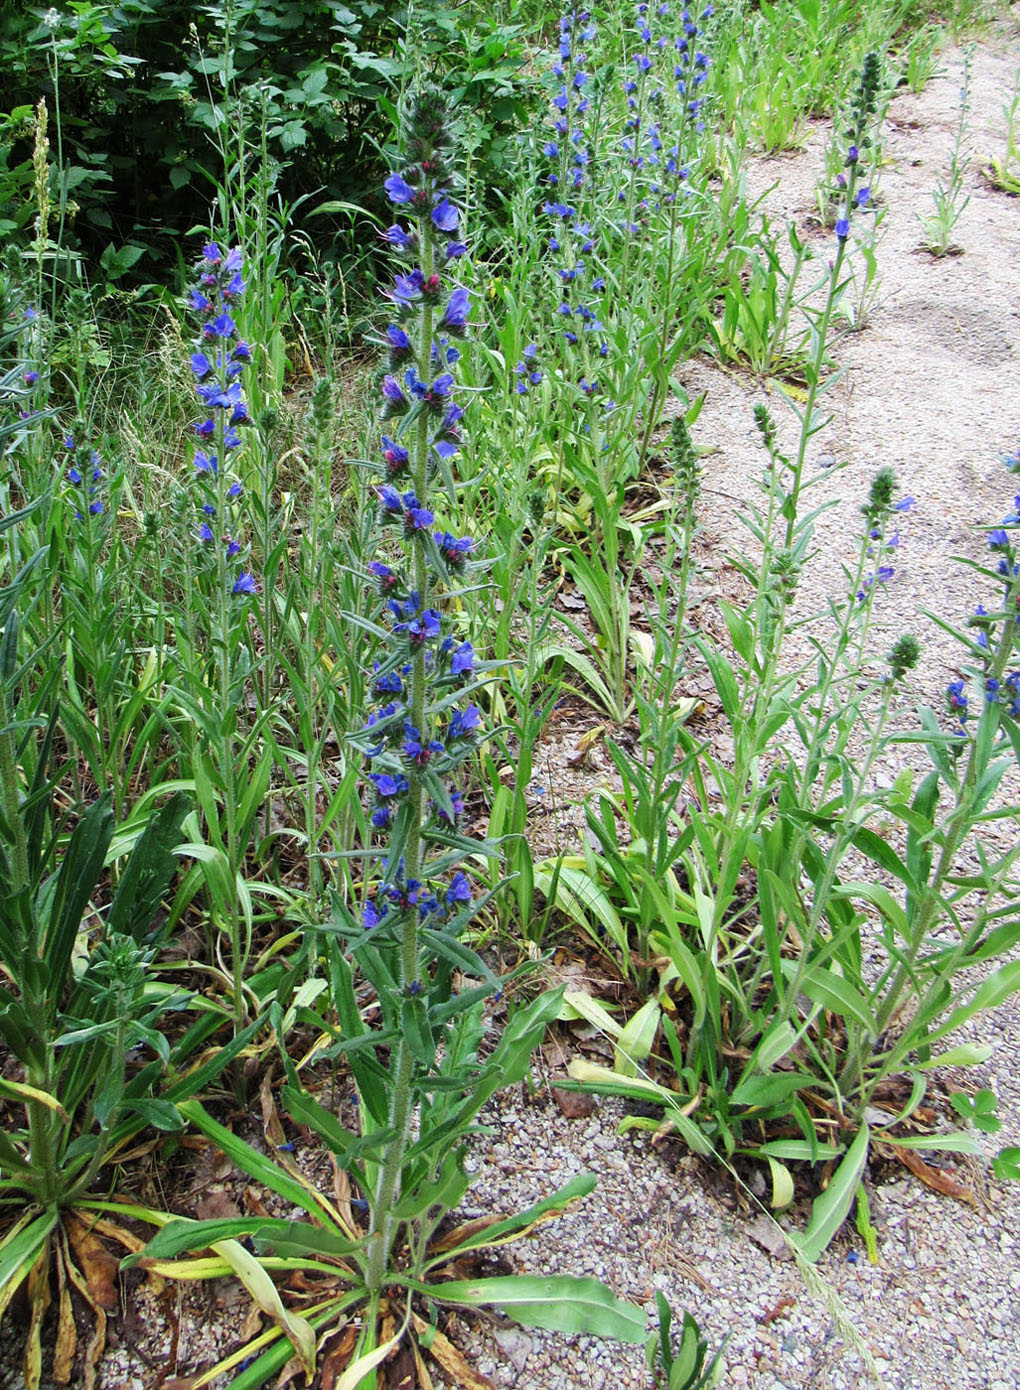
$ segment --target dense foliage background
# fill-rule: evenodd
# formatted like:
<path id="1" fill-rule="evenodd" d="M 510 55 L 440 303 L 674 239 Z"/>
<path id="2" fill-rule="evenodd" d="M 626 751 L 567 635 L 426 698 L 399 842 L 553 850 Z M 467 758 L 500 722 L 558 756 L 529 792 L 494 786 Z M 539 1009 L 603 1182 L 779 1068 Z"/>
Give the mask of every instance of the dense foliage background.
<path id="1" fill-rule="evenodd" d="M 516 78 L 524 58 L 518 30 L 439 6 L 416 10 L 413 23 L 421 35 L 407 57 L 407 7 L 392 0 L 243 0 L 198 6 L 179 0 L 127 0 L 117 5 L 79 1 L 60 13 L 8 1 L 0 11 L 0 61 L 5 79 L 4 111 L 0 114 L 0 235 L 26 225 L 30 212 L 32 117 L 40 96 L 59 114 L 59 193 L 67 200 L 68 242 L 103 264 L 107 279 L 148 277 L 191 227 L 208 219 L 207 208 L 224 173 L 259 161 L 285 206 L 306 198 L 322 215 L 315 225 L 318 243 L 327 245 L 348 219 L 336 219 L 337 201 L 375 207 L 384 163 L 380 147 L 391 137 L 394 93 L 423 65 L 440 67 L 453 100 L 475 112 L 478 145 L 485 157 L 499 162 L 507 134 L 522 108 L 522 87 Z M 244 147 L 254 131 L 257 147 Z"/>

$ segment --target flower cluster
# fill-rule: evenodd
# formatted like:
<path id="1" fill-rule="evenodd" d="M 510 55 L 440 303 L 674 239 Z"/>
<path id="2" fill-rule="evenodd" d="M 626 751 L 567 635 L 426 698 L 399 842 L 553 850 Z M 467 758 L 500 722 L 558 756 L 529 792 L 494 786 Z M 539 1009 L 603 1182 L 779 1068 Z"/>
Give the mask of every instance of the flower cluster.
<path id="1" fill-rule="evenodd" d="M 629 188 L 618 192 L 617 203 L 628 205 L 623 233 L 628 236 L 640 231 L 642 221 L 650 212 L 672 203 L 688 176 L 691 154 L 689 133 L 703 131 L 704 86 L 711 63 L 700 44 L 704 41 L 705 25 L 714 13 L 710 4 L 699 10 L 682 8 L 678 33 L 673 27 L 670 5 L 664 2 L 653 9 L 645 2 L 637 6 L 637 43 L 633 74 L 624 82 L 628 115 L 623 143 L 624 158 L 630 171 Z M 667 148 L 662 137 L 664 120 L 672 143 Z M 667 102 L 667 93 L 672 85 L 677 102 Z"/>
<path id="2" fill-rule="evenodd" d="M 104 505 L 99 487 L 104 479 L 101 455 L 88 445 L 77 443 L 73 434 L 64 438 L 64 447 L 68 455 L 67 480 L 70 485 L 71 502 L 76 520 L 82 523 L 87 516 L 98 517 L 104 513 Z"/>
<path id="3" fill-rule="evenodd" d="M 469 568 L 476 542 L 439 526 L 428 498 L 430 478 L 438 471 L 450 480 L 451 461 L 461 446 L 462 407 L 454 400 L 457 339 L 466 334 L 471 307 L 469 291 L 448 279 L 465 252 L 447 159 L 449 141 L 442 98 L 426 93 L 416 99 L 409 114 L 409 163 L 385 181 L 386 194 L 404 218 L 383 235 L 390 248 L 413 264 L 397 274 L 387 298 L 393 312 L 383 340 L 389 368 L 382 381 L 382 418 L 390 432 L 382 434 L 376 491 L 380 539 L 388 553 L 368 563 L 387 624 L 387 655 L 374 666 L 369 686 L 377 703 L 355 740 L 367 760 L 368 819 L 375 833 L 389 837 L 391 851 L 363 912 L 362 928 L 402 933 L 422 927 L 455 929 L 469 912 L 473 894 L 463 871 L 451 872 L 450 858 L 434 869 L 429 847 L 435 834 L 452 832 L 463 810 L 463 795 L 454 777 L 473 749 L 481 720 L 477 706 L 468 700 L 476 670 L 473 645 L 457 635 L 446 611 L 454 579 Z M 403 981 L 404 987 L 422 986 L 417 977 Z"/>
<path id="4" fill-rule="evenodd" d="M 880 561 L 887 560 L 900 544 L 899 531 L 888 534 L 888 525 L 897 514 L 906 514 L 913 510 L 915 503 L 914 497 L 907 496 L 894 501 L 895 475 L 891 468 L 883 468 L 876 473 L 871 483 L 867 500 L 861 507 L 867 529 L 868 544 L 864 554 L 876 564 L 873 572 L 863 579 L 855 597 L 863 604 L 874 585 L 888 582 L 895 574 L 894 566 Z"/>
<path id="5" fill-rule="evenodd" d="M 223 252 L 215 241 L 204 244 L 196 287 L 190 291 L 189 305 L 200 321 L 199 343 L 190 357 L 196 392 L 206 414 L 192 426 L 198 445 L 192 459 L 201 494 L 200 519 L 195 535 L 203 551 L 215 552 L 216 563 L 234 595 L 251 595 L 258 591 L 254 575 L 238 561 L 244 547 L 237 537 L 239 504 L 244 492 L 240 480 L 228 474 L 227 457 L 242 445 L 241 430 L 250 420 L 241 385 L 242 372 L 251 359 L 250 345 L 240 336 L 232 311 L 245 291 L 242 258 L 239 247 Z"/>
<path id="6" fill-rule="evenodd" d="M 566 377 L 576 379 L 583 394 L 591 396 L 599 389 L 589 365 L 594 358 L 604 358 L 610 353 L 601 316 L 606 283 L 593 261 L 595 246 L 591 223 L 584 210 L 593 153 L 587 118 L 590 109 L 587 49 L 597 34 L 587 11 L 579 11 L 560 19 L 558 51 L 552 67 L 551 136 L 541 147 L 545 193 L 541 209 L 547 225 L 546 249 L 556 302 L 557 342 Z M 529 342 L 515 368 L 517 394 L 526 395 L 542 382 L 545 372 L 539 360 L 539 344 Z M 574 361 L 573 349 L 581 347 L 582 367 Z"/>
<path id="7" fill-rule="evenodd" d="M 849 236 L 851 218 L 854 211 L 868 207 L 870 199 L 870 185 L 860 183 L 862 162 L 873 141 L 867 130 L 877 109 L 881 75 L 880 61 L 876 52 L 869 52 L 864 59 L 860 78 L 853 101 L 850 125 L 844 136 L 848 142 L 844 155 L 844 168 L 837 177 L 836 197 L 840 205 L 840 212 L 835 223 L 835 234 L 842 248 Z"/>

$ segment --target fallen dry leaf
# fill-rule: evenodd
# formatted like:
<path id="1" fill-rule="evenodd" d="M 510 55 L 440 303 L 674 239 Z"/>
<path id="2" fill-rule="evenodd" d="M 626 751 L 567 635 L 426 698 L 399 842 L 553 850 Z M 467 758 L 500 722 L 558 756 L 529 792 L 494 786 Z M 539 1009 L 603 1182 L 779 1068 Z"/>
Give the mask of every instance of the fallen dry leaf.
<path id="1" fill-rule="evenodd" d="M 915 1151 L 897 1146 L 884 1146 L 886 1152 L 891 1151 L 895 1157 L 926 1185 L 943 1195 L 949 1196 L 976 1206 L 977 1200 L 972 1190 L 926 1162 Z"/>
<path id="2" fill-rule="evenodd" d="M 594 1095 L 562 1089 L 553 1085 L 552 1090 L 553 1098 L 564 1117 L 570 1120 L 574 1120 L 590 1116 L 597 1108 L 597 1101 Z"/>
<path id="3" fill-rule="evenodd" d="M 773 1221 L 764 1216 L 758 1216 L 747 1228 L 747 1234 L 753 1242 L 766 1251 L 770 1256 L 778 1261 L 792 1260 L 794 1256 L 782 1232 Z"/>
<path id="4" fill-rule="evenodd" d="M 119 1261 L 101 1241 L 92 1226 L 88 1225 L 75 1215 L 68 1215 L 65 1225 L 70 1242 L 89 1289 L 91 1301 L 107 1311 L 114 1311 L 118 1306 L 117 1280 L 119 1267 Z"/>
<path id="5" fill-rule="evenodd" d="M 357 1345 L 358 1337 L 358 1328 L 351 1324 L 344 1328 L 336 1345 L 330 1349 L 321 1362 L 320 1370 L 321 1380 L 321 1390 L 333 1390 L 337 1380 L 349 1363 Z"/>
<path id="6" fill-rule="evenodd" d="M 494 1382 L 472 1367 L 464 1356 L 442 1332 L 434 1328 L 417 1314 L 412 1314 L 415 1330 L 427 1339 L 431 1333 L 432 1339 L 427 1346 L 428 1354 L 433 1357 L 450 1377 L 465 1390 L 495 1390 Z"/>
<path id="7" fill-rule="evenodd" d="M 238 1218 L 241 1214 L 240 1209 L 230 1196 L 221 1188 L 213 1188 L 196 1203 L 195 1214 L 199 1220 L 213 1220 Z"/>
<path id="8" fill-rule="evenodd" d="M 59 1255 L 56 1262 L 58 1279 L 58 1325 L 53 1357 L 52 1378 L 58 1384 L 65 1385 L 69 1383 L 78 1341 L 70 1294 L 69 1284 L 63 1258 Z"/>

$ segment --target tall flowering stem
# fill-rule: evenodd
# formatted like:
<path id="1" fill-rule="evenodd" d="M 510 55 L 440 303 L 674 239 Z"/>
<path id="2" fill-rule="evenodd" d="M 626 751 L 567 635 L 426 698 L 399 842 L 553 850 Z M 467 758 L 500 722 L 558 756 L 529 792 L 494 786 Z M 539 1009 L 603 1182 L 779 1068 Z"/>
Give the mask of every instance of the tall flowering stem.
<path id="1" fill-rule="evenodd" d="M 195 287 L 190 291 L 189 306 L 199 321 L 198 342 L 189 359 L 203 416 L 192 425 L 196 446 L 193 457 L 195 495 L 193 533 L 200 590 L 208 604 L 214 667 L 197 672 L 198 698 L 207 705 L 211 695 L 214 704 L 204 725 L 215 747 L 217 780 L 222 788 L 224 827 L 215 824 L 212 804 L 205 806 L 214 850 L 225 853 L 231 883 L 239 882 L 247 840 L 240 824 L 241 783 L 236 732 L 236 711 L 244 687 L 235 660 L 247 617 L 246 604 L 259 588 L 245 560 L 246 547 L 239 534 L 244 487 L 228 468 L 231 456 L 243 445 L 242 430 L 250 421 L 240 379 L 251 358 L 250 346 L 240 335 L 233 313 L 245 289 L 240 248 L 222 249 L 215 240 L 204 244 Z M 224 923 L 231 944 L 229 968 L 235 1030 L 239 1032 L 246 1022 L 244 974 L 250 948 L 250 924 L 236 898 Z"/>
<path id="2" fill-rule="evenodd" d="M 453 630 L 452 608 L 458 579 L 471 567 L 474 541 L 437 528 L 428 493 L 434 478 L 442 482 L 448 499 L 456 498 L 451 462 L 459 449 L 461 408 L 453 398 L 456 340 L 465 334 L 470 307 L 469 293 L 455 282 L 454 269 L 464 252 L 448 160 L 451 143 L 444 98 L 426 91 L 408 103 L 404 132 L 408 163 L 385 181 L 386 193 L 402 217 L 383 236 L 406 262 L 388 295 L 393 313 L 385 337 L 390 369 L 384 378 L 378 497 L 380 549 L 369 567 L 383 604 L 385 654 L 373 671 L 372 690 L 379 703 L 355 741 L 366 757 L 371 824 L 380 841 L 372 853 L 380 865 L 353 948 L 363 961 L 387 961 L 387 980 L 375 980 L 386 1017 L 399 1034 L 390 1058 L 387 1128 L 392 1135 L 368 1193 L 371 1214 L 366 1283 L 376 1298 L 386 1277 L 400 1219 L 395 1215 L 415 1108 L 435 1063 L 440 1034 L 433 1010 L 451 999 L 447 945 L 469 921 L 474 907 L 468 877 L 455 866 L 466 851 L 455 827 L 463 804 L 453 774 L 472 751 L 480 719 L 478 707 L 468 702 L 475 666 L 473 647 Z"/>
<path id="3" fill-rule="evenodd" d="M 837 249 L 831 264 L 827 296 L 823 306 L 812 317 L 812 357 L 805 370 L 807 390 L 803 409 L 794 408 L 802 425 L 789 495 L 784 501 L 783 512 L 786 522 L 784 545 L 788 551 L 792 547 L 797 526 L 798 503 L 808 443 L 825 422 L 815 417 L 816 400 L 829 383 L 822 377 L 829 326 L 833 311 L 844 289 L 843 269 L 852 218 L 867 207 L 870 200 L 870 185 L 861 182 L 862 165 L 873 142 L 871 127 L 876 114 L 881 80 L 881 65 L 877 53 L 870 52 L 865 56 L 853 103 L 850 129 L 846 130 L 845 173 L 840 176 L 839 187 L 842 203 L 835 227 Z"/>

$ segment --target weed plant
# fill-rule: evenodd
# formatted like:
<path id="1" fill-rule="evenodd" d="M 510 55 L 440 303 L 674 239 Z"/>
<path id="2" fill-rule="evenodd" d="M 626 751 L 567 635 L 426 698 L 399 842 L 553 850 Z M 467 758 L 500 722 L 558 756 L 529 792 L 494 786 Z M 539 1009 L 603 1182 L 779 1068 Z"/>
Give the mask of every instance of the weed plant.
<path id="1" fill-rule="evenodd" d="M 923 248 L 936 257 L 958 253 L 963 249 L 952 240 L 952 234 L 971 198 L 964 194 L 965 179 L 970 162 L 970 151 L 967 144 L 967 124 L 970 108 L 970 92 L 973 58 L 973 47 L 966 50 L 959 100 L 959 109 L 947 173 L 939 179 L 933 192 L 933 213 L 922 221 L 924 235 Z"/>
<path id="2" fill-rule="evenodd" d="M 1020 67 L 1014 75 L 1012 94 L 1003 106 L 1005 150 L 1001 157 L 993 157 L 985 169 L 985 176 L 995 187 L 1011 195 L 1020 196 Z"/>

